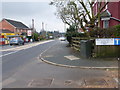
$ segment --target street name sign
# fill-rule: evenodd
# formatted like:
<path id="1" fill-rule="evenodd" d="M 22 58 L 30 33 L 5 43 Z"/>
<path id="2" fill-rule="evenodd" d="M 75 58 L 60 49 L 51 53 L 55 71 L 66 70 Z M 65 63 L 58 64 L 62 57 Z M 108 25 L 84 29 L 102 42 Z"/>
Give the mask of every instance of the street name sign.
<path id="1" fill-rule="evenodd" d="M 101 38 L 95 40 L 96 45 L 120 45 L 120 38 L 102 38 L 100 39 Z"/>

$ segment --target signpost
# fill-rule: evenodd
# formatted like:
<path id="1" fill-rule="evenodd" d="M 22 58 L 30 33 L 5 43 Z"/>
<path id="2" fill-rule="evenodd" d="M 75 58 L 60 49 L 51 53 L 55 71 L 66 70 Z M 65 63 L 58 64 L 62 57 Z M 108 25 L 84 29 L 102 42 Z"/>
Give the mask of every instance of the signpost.
<path id="1" fill-rule="evenodd" d="M 101 38 L 95 40 L 96 45 L 120 45 L 120 38 L 102 38 L 100 39 Z"/>

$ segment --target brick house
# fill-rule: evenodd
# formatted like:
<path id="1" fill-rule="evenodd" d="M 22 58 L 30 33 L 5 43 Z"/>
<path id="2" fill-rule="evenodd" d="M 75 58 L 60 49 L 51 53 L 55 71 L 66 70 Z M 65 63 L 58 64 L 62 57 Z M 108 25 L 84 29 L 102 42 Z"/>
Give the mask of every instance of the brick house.
<path id="1" fill-rule="evenodd" d="M 100 26 L 101 28 L 105 28 L 110 27 L 117 25 L 119 25 L 120 23 L 120 1 L 116 2 L 109 2 L 106 6 L 104 10 L 102 11 L 101 15 L 100 19 L 101 17 Z M 95 15 L 96 15 L 96 14 L 98 11 L 99 6 L 99 2 L 96 1 L 98 0 L 96 0 L 93 7 L 93 11 Z M 96 22 L 96 25 L 98 25 L 98 22 Z M 103 3 L 104 5 L 104 2 Z"/>
<path id="2" fill-rule="evenodd" d="M 8 30 L 17 34 L 27 33 L 27 30 L 30 30 L 30 28 L 21 22 L 13 20 L 7 19 L 3 19 L 0 23 L 0 30 L 4 30 L 2 31 L 7 30 Z"/>

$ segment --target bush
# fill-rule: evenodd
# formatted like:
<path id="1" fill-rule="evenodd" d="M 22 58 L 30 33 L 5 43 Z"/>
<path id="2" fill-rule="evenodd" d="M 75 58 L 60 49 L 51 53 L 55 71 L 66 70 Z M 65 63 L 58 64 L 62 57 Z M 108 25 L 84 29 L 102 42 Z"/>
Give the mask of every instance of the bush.
<path id="1" fill-rule="evenodd" d="M 116 25 L 115 27 L 114 25 L 115 31 L 115 37 L 120 37 L 120 25 Z"/>
<path id="2" fill-rule="evenodd" d="M 39 34 L 37 33 L 33 33 L 32 38 L 34 41 L 39 41 Z"/>
<path id="3" fill-rule="evenodd" d="M 120 37 L 120 25 L 117 25 L 117 26 L 106 28 L 105 29 L 97 27 L 93 28 L 94 29 L 89 32 L 91 37 L 97 37 L 95 38 L 102 37 L 100 38 L 106 37 L 104 38 L 108 38 L 112 37 L 110 38 Z"/>
<path id="4" fill-rule="evenodd" d="M 82 33 L 74 32 L 67 32 L 66 35 L 67 40 L 69 43 L 70 45 L 72 42 L 72 37 L 87 37 L 86 33 Z"/>
<path id="5" fill-rule="evenodd" d="M 67 30 L 66 36 L 67 40 L 69 43 L 70 45 L 72 42 L 72 37 L 86 37 L 88 35 L 85 33 L 78 33 L 77 30 L 74 25 L 72 26 L 70 26 Z"/>

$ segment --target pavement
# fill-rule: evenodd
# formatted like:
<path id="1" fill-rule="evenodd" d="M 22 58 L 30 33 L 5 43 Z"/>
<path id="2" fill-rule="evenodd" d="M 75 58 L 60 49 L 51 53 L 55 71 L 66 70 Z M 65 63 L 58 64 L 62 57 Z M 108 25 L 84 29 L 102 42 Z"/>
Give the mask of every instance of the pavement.
<path id="1" fill-rule="evenodd" d="M 85 69 L 87 68 L 98 69 L 117 69 L 118 67 L 118 60 L 116 59 L 98 59 L 92 58 L 88 59 L 84 58 L 81 58 L 80 54 L 81 53 L 69 47 L 68 46 L 68 42 L 66 41 L 61 41 L 57 43 L 53 46 L 49 47 L 49 49 L 48 49 L 42 53 L 40 55 L 40 59 L 43 59 L 41 60 L 47 63 L 59 66 L 72 67 L 77 67 Z"/>

